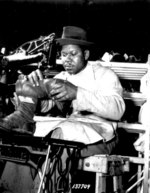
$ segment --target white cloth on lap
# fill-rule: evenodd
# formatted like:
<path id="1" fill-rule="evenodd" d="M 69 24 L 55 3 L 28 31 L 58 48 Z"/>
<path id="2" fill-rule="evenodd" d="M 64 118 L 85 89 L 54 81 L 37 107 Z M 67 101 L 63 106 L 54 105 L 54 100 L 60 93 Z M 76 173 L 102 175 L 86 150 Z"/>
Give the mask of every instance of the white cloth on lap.
<path id="1" fill-rule="evenodd" d="M 48 117 L 44 117 L 36 116 L 34 117 L 34 121 L 36 121 L 36 130 L 34 134 L 34 136 L 38 136 L 42 137 L 46 136 L 49 132 L 56 129 L 52 137 L 66 140 L 73 141 L 81 142 L 87 144 L 94 143 L 98 141 L 103 139 L 101 135 L 94 130 L 92 129 L 91 124 L 100 124 L 99 122 L 95 120 L 90 122 L 90 120 L 85 118 L 80 118 L 76 119 L 70 118 Z M 55 128 L 60 128 L 58 129 Z"/>

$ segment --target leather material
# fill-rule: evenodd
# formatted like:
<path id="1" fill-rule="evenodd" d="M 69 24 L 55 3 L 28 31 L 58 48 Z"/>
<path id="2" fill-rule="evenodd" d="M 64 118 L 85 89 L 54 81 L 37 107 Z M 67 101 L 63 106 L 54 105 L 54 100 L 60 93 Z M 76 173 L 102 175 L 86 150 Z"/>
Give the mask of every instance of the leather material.
<path id="1" fill-rule="evenodd" d="M 39 86 L 34 86 L 28 81 L 22 79 L 22 80 L 19 79 L 16 83 L 16 92 L 18 96 L 20 96 L 32 98 L 33 102 L 33 103 L 22 101 L 20 101 L 15 112 L 7 116 L 2 120 L 0 122 L 0 130 L 6 131 L 17 132 L 24 134 L 33 134 L 35 130 L 36 129 L 32 126 L 34 125 L 33 117 L 37 106 L 38 98 L 50 98 L 50 93 L 49 95 L 51 88 L 51 84 L 57 81 L 58 84 L 59 80 L 61 82 L 64 80 L 54 79 L 45 79 L 44 81 L 40 81 L 40 82 Z M 60 104 L 56 103 L 56 106 L 58 106 L 59 110 L 63 111 L 63 107 L 61 103 Z"/>
<path id="2" fill-rule="evenodd" d="M 17 127 L 19 126 L 14 124 L 16 123 L 12 123 L 10 120 L 6 119 L 8 120 L 0 120 L 0 133 L 6 133 L 25 135 L 33 135 L 35 131 L 35 123 L 25 123 L 21 126 L 23 127 Z"/>
<path id="3" fill-rule="evenodd" d="M 26 135 L 33 135 L 35 131 L 36 126 L 35 123 L 26 123 L 21 127 L 23 128 L 16 128 L 12 130 L 14 135 L 16 132 L 17 134 Z"/>
<path id="4" fill-rule="evenodd" d="M 31 97 L 35 103 L 37 103 L 37 99 L 43 99 L 41 98 L 50 99 L 51 97 L 50 92 L 52 88 L 52 84 L 57 83 L 57 84 L 61 83 L 61 84 L 65 81 L 60 79 L 54 79 L 50 78 L 48 79 L 44 79 L 44 80 L 39 82 L 39 86 L 33 86 L 30 82 L 23 79 L 20 80 L 20 78 L 16 83 L 16 92 L 18 96 Z M 64 102 L 55 101 L 56 106 L 62 116 L 65 116 L 66 114 L 66 104 L 62 103 Z"/>
<path id="5" fill-rule="evenodd" d="M 41 98 L 50 98 L 51 96 L 50 97 L 50 92 L 52 88 L 52 84 L 57 83 L 57 84 L 61 83 L 61 84 L 65 81 L 60 79 L 56 79 L 48 78 L 50 79 L 45 79 L 41 81 L 39 81 L 39 86 L 34 86 L 28 81 L 23 79 L 21 80 L 19 79 L 16 83 L 16 92 L 19 97 L 19 95 L 22 96 L 28 97 Z"/>
<path id="6" fill-rule="evenodd" d="M 20 102 L 19 106 L 18 106 L 16 111 L 15 111 L 11 114 L 0 120 L 0 132 L 7 132 L 11 133 L 14 132 L 18 133 L 23 134 L 33 135 L 35 131 L 35 122 L 33 120 L 34 113 L 36 108 L 36 104 L 31 104 Z"/>
<path id="7" fill-rule="evenodd" d="M 40 81 L 39 86 L 33 86 L 29 81 L 25 81 L 19 80 L 16 83 L 16 92 L 18 96 L 22 96 L 36 98 L 43 98 L 49 95 L 48 94 L 47 92 L 48 90 L 46 87 L 45 83 L 42 81 Z M 49 82 L 46 82 L 50 84 L 52 81 L 50 78 Z M 50 86 L 49 84 L 49 88 L 50 90 Z M 48 85 L 47 86 L 48 88 Z"/>

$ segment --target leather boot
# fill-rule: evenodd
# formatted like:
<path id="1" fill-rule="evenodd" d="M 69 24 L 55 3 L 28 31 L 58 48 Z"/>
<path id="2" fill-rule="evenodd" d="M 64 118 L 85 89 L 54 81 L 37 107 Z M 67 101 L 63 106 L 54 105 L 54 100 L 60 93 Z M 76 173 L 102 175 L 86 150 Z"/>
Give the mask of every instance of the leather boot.
<path id="1" fill-rule="evenodd" d="M 49 79 L 46 83 L 43 81 L 41 81 L 39 86 L 33 86 L 29 81 L 19 80 L 16 83 L 16 92 L 17 96 L 19 96 L 21 100 L 16 110 L 11 114 L 0 120 L 0 131 L 9 132 L 18 132 L 23 134 L 27 134 L 31 135 L 34 134 L 35 128 L 35 124 L 33 120 L 33 118 L 37 105 L 38 98 L 43 98 L 47 97 L 48 99 L 48 93 L 50 89 L 52 81 L 52 79 Z"/>

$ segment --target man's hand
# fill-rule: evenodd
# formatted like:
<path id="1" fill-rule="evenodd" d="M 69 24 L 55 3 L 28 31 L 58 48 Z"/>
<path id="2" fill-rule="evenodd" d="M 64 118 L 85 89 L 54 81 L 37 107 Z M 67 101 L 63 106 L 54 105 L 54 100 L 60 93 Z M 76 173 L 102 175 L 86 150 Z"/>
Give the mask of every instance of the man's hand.
<path id="1" fill-rule="evenodd" d="M 39 81 L 43 80 L 43 76 L 40 70 L 38 69 L 30 73 L 27 77 L 27 78 L 33 85 L 34 86 L 39 86 Z"/>
<path id="2" fill-rule="evenodd" d="M 76 86 L 71 83 L 70 82 L 58 79 L 57 78 L 55 82 L 51 84 L 51 88 L 52 88 L 50 92 L 50 94 L 52 97 L 53 98 L 58 101 L 61 101 L 72 100 L 76 99 L 77 91 L 77 86 Z"/>
<path id="3" fill-rule="evenodd" d="M 52 79 L 55 80 L 51 82 L 51 89 L 49 94 L 51 95 L 54 100 L 61 101 L 72 100 L 76 99 L 77 91 L 77 86 L 76 86 L 71 83 L 70 82 L 59 79 Z M 42 79 L 43 81 L 43 76 L 40 70 L 38 69 L 34 71 L 27 76 L 27 80 L 30 81 L 33 86 L 39 86 L 39 83 Z"/>

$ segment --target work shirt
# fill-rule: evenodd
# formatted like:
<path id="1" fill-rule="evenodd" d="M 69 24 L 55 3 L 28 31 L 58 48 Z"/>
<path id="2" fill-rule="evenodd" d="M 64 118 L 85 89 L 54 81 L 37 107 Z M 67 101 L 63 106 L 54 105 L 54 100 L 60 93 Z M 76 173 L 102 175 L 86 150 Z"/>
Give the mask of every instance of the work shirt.
<path id="1" fill-rule="evenodd" d="M 92 138 L 89 143 L 95 142 L 101 139 L 110 140 L 114 136 L 114 132 L 117 126 L 117 121 L 120 120 L 124 113 L 125 109 L 125 104 L 123 98 L 122 99 L 123 90 L 119 80 L 116 74 L 110 69 L 101 65 L 99 61 L 95 62 L 88 62 L 86 67 L 81 71 L 78 74 L 72 75 L 65 71 L 63 71 L 56 75 L 54 78 L 62 79 L 68 81 L 77 86 L 77 95 L 76 99 L 72 101 L 72 106 L 73 110 L 71 115 L 65 119 L 63 119 L 63 126 L 61 123 L 61 128 L 66 126 L 68 120 L 71 127 L 74 125 L 71 124 L 76 124 L 75 131 L 79 129 L 78 123 L 84 125 L 84 130 L 89 130 L 89 134 L 85 134 Z M 42 111 L 45 112 L 52 108 L 52 100 L 43 103 Z M 91 130 L 95 131 L 96 135 L 92 135 Z M 86 129 L 87 126 L 90 129 Z"/>

